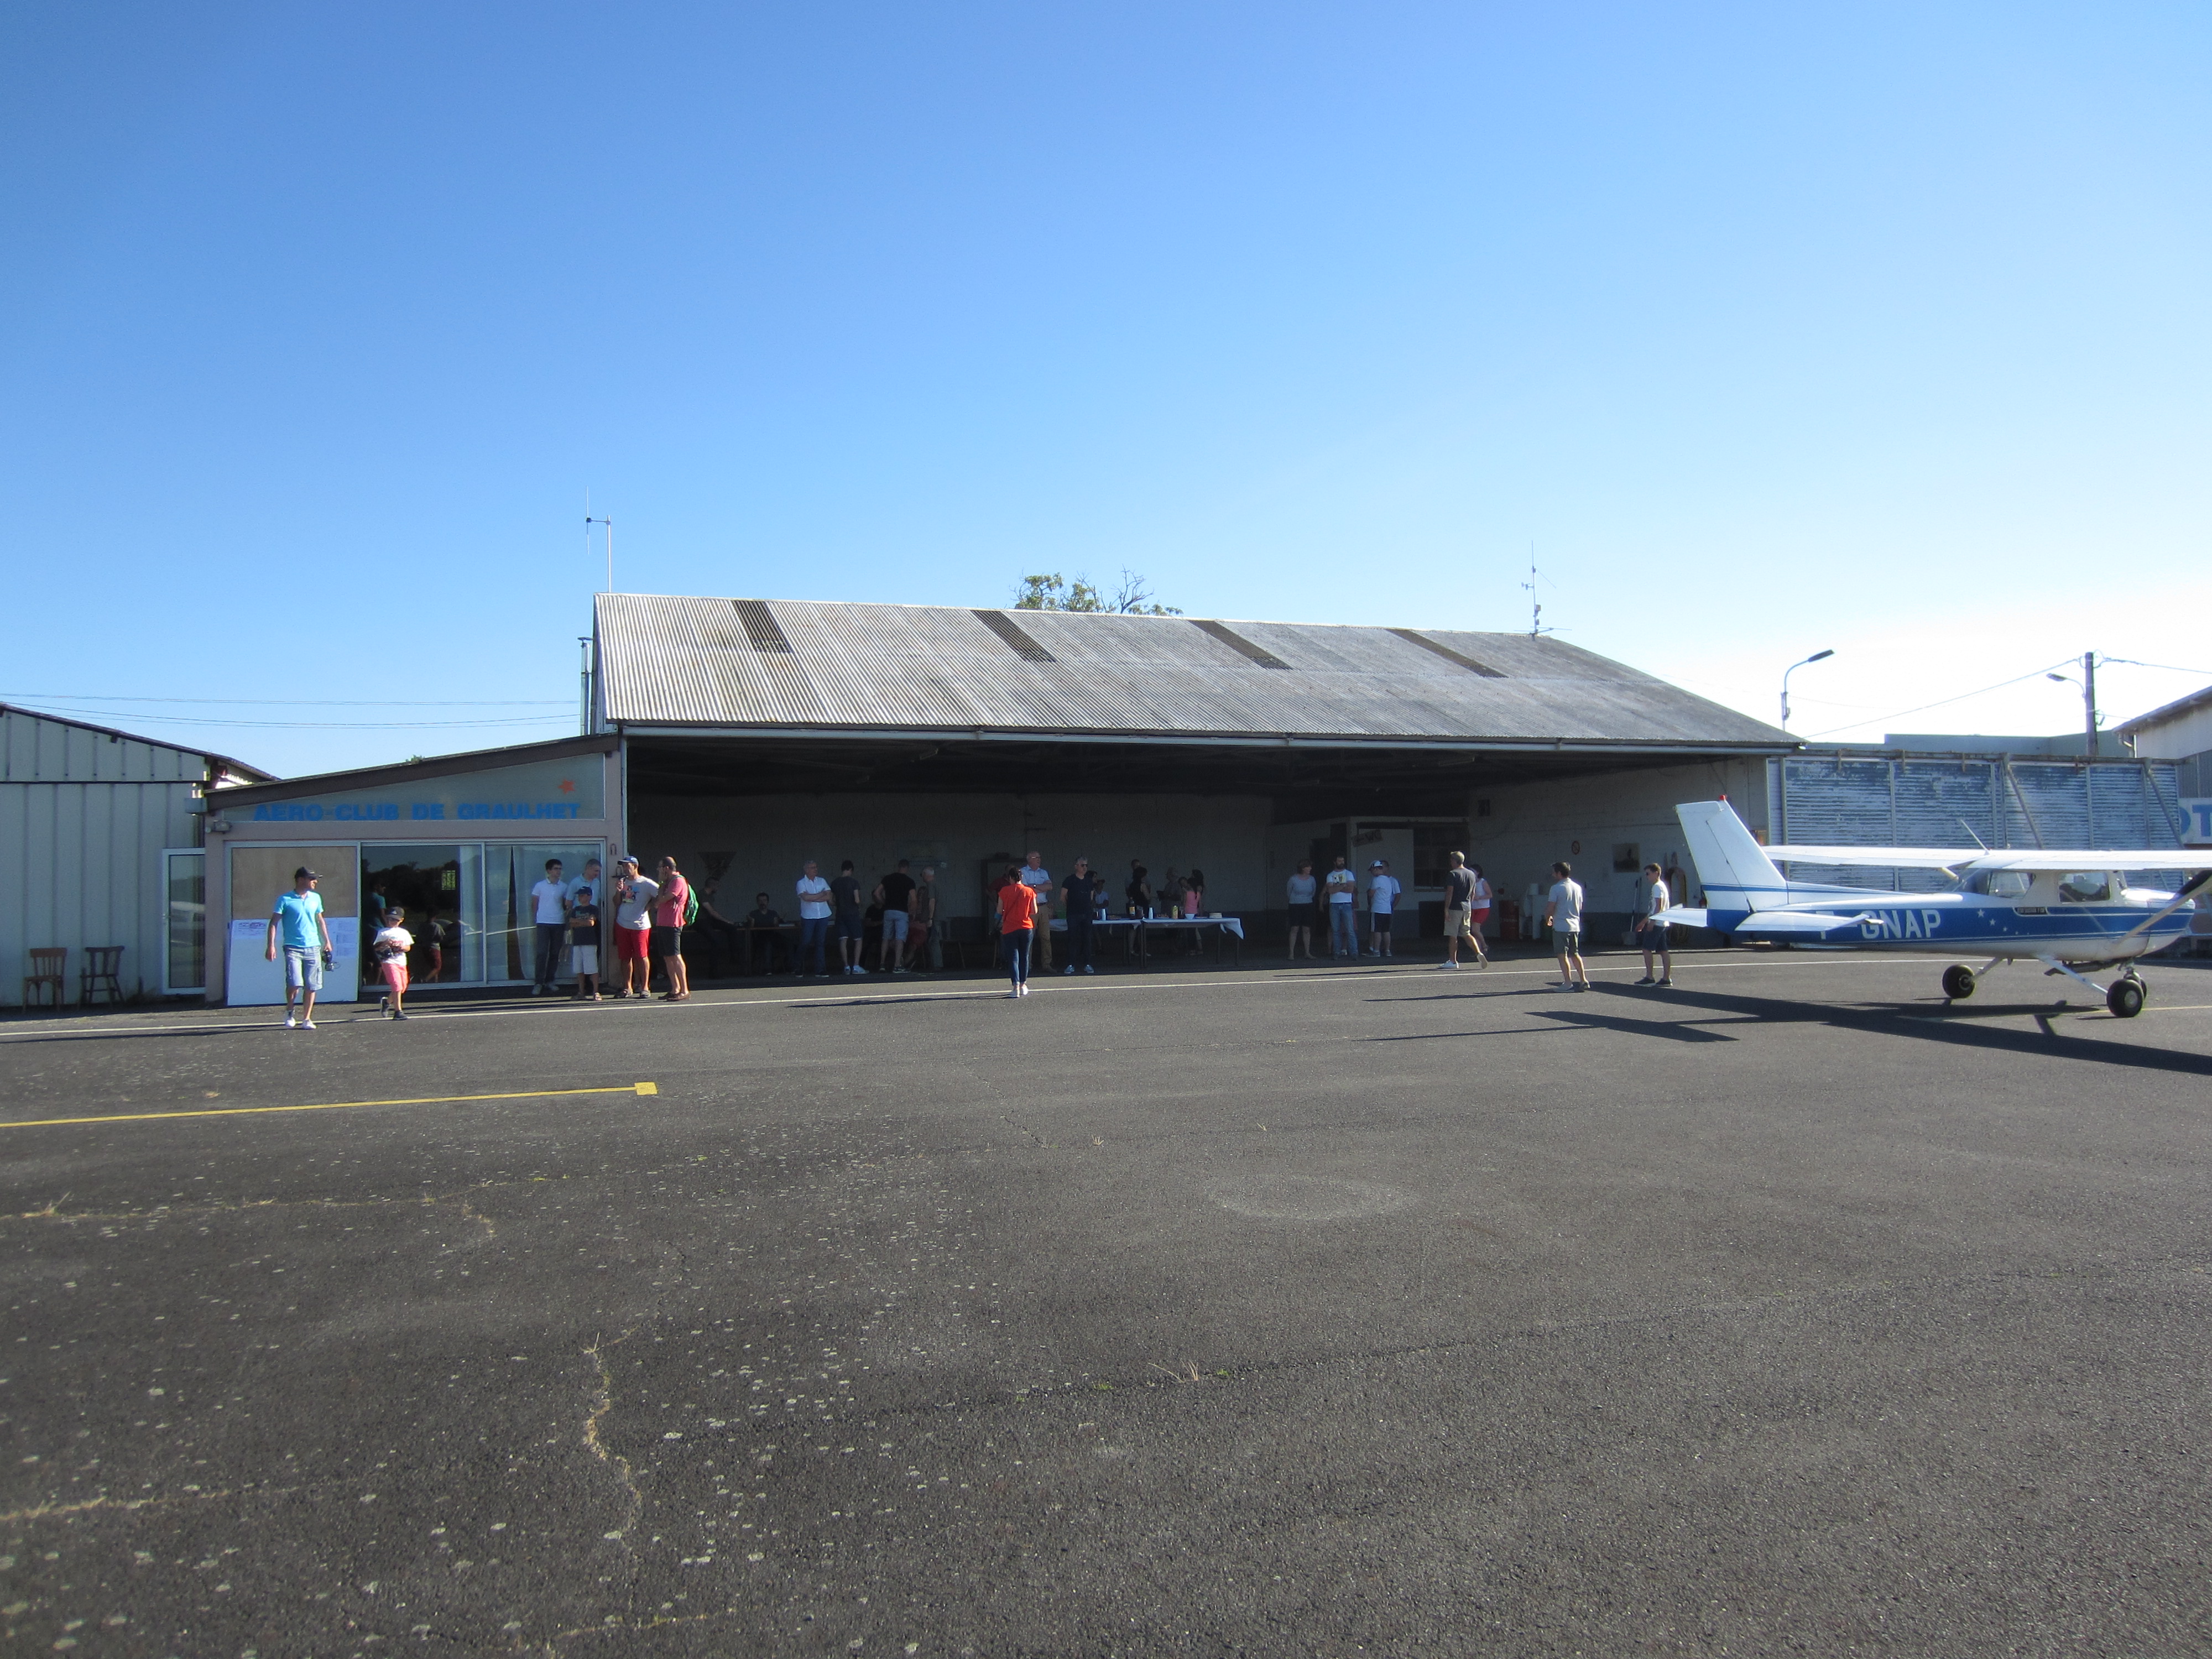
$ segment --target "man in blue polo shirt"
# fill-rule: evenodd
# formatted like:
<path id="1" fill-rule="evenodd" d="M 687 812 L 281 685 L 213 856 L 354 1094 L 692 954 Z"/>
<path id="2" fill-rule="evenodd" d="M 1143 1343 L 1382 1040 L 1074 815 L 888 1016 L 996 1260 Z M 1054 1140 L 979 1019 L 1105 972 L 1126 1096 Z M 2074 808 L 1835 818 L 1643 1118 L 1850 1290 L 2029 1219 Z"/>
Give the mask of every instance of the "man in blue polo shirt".
<path id="1" fill-rule="evenodd" d="M 319 894 L 315 890 L 318 876 L 303 866 L 295 871 L 294 890 L 277 899 L 268 935 L 265 960 L 276 961 L 281 937 L 286 981 L 286 1029 L 315 1030 L 312 1017 L 315 999 L 322 986 L 324 958 L 332 951 Z M 296 999 L 302 1002 L 295 1018 L 294 1004 Z"/>

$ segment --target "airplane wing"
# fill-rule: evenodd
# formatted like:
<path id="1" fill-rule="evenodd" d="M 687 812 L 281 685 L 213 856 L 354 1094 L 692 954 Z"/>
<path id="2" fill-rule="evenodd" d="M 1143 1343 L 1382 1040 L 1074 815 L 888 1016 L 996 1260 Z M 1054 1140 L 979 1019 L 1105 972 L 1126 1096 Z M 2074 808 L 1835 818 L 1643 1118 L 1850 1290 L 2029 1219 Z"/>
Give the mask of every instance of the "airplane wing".
<path id="1" fill-rule="evenodd" d="M 2051 872 L 2101 871 L 2198 871 L 2212 869 L 2212 847 L 2179 849 L 2005 850 L 1979 854 L 1972 860 L 1980 868 Z"/>
<path id="2" fill-rule="evenodd" d="M 1733 930 L 1735 936 L 1818 939 L 1860 926 L 1865 917 L 1857 913 L 1844 915 L 1784 910 L 1761 910 L 1752 914 Z"/>
<path id="3" fill-rule="evenodd" d="M 1707 911 L 1705 908 L 1672 907 L 1652 918 L 1665 925 L 1699 928 L 1710 927 Z"/>
<path id="4" fill-rule="evenodd" d="M 2212 848 L 2173 849 L 2018 849 L 1939 848 L 1780 845 L 1765 848 L 1766 854 L 1778 864 L 1795 862 L 1824 865 L 1954 870 L 1966 868 L 2068 872 L 2084 870 L 2191 871 L 2212 868 Z"/>
<path id="5" fill-rule="evenodd" d="M 1991 855 L 1984 848 L 1887 848 L 1783 845 L 1765 848 L 1766 854 L 1777 863 L 1802 862 L 1824 865 L 1938 869 L 1947 870 L 1985 860 Z"/>

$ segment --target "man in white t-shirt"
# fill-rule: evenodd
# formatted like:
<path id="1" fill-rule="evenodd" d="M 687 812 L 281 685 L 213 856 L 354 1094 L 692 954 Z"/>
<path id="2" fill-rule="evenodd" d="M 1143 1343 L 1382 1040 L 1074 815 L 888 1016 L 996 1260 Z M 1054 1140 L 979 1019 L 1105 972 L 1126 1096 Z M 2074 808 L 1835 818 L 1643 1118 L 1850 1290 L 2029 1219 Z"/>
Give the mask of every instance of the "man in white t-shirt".
<path id="1" fill-rule="evenodd" d="M 1371 939 L 1369 954 L 1380 957 L 1392 956 L 1392 931 L 1395 898 L 1402 890 L 1398 881 L 1389 873 L 1388 860 L 1373 860 L 1368 884 L 1370 916 Z"/>
<path id="2" fill-rule="evenodd" d="M 1551 867 L 1555 881 L 1549 892 L 1544 920 L 1553 930 L 1556 957 L 1562 977 L 1557 988 L 1580 992 L 1589 989 L 1587 972 L 1579 948 L 1584 890 L 1571 878 L 1571 866 L 1562 860 Z"/>
<path id="3" fill-rule="evenodd" d="M 1342 854 L 1337 854 L 1322 881 L 1333 959 L 1357 956 L 1357 878 Z"/>
<path id="4" fill-rule="evenodd" d="M 820 876 L 817 861 L 807 860 L 794 890 L 799 902 L 800 933 L 793 960 L 793 976 L 805 976 L 810 951 L 816 977 L 829 977 L 826 966 L 826 941 L 832 912 L 830 884 Z"/>
<path id="5" fill-rule="evenodd" d="M 1645 975 L 1638 984 L 1671 987 L 1671 957 L 1666 925 L 1655 919 L 1670 907 L 1670 894 L 1658 864 L 1653 861 L 1643 866 L 1647 886 L 1637 926 L 1643 951 Z M 1659 958 L 1657 977 L 1654 977 L 1654 954 Z"/>
<path id="6" fill-rule="evenodd" d="M 622 985 L 611 994 L 617 999 L 630 997 L 643 999 L 650 995 L 651 967 L 649 949 L 652 925 L 651 907 L 659 890 L 659 883 L 641 875 L 638 860 L 634 855 L 617 860 L 617 874 L 614 886 L 617 899 L 613 931 L 617 963 L 622 976 Z"/>
<path id="7" fill-rule="evenodd" d="M 563 878 L 563 867 L 560 860 L 551 859 L 545 861 L 544 878 L 531 889 L 536 943 L 532 995 L 549 994 L 552 993 L 565 939 L 568 912 L 571 907 L 570 890 Z"/>

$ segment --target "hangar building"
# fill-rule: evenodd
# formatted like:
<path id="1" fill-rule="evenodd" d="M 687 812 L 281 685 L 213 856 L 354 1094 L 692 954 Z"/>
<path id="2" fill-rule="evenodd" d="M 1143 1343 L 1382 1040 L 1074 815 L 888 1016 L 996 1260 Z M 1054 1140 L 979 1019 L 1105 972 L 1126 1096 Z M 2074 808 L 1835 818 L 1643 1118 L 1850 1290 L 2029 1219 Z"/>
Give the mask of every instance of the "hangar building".
<path id="1" fill-rule="evenodd" d="M 434 983 L 498 984 L 527 981 L 520 899 L 545 856 L 561 856 L 570 873 L 612 849 L 672 854 L 694 878 L 720 878 L 726 915 L 763 890 L 787 914 L 800 863 L 854 861 L 871 880 L 901 858 L 938 867 L 947 917 L 981 921 L 984 870 L 1037 848 L 1057 873 L 1086 854 L 1119 894 L 1131 864 L 1205 872 L 1208 908 L 1247 916 L 1255 938 L 1280 937 L 1284 882 L 1299 859 L 1387 860 L 1429 932 L 1440 928 L 1443 854 L 1459 848 L 1484 865 L 1503 898 L 1522 902 L 1554 858 L 1569 858 L 1588 889 L 1594 938 L 1625 930 L 1642 860 L 1686 864 L 1674 804 L 1726 793 L 1763 832 L 1769 762 L 1796 746 L 1775 728 L 1554 637 L 1404 628 L 623 594 L 597 599 L 588 736 L 223 791 L 210 827 L 210 982 L 240 1002 L 271 1000 L 256 932 L 295 863 L 323 866 L 332 916 L 357 915 L 373 891 L 440 917 L 455 942 Z M 341 942 L 338 996 L 354 970 L 352 929 Z"/>
<path id="2" fill-rule="evenodd" d="M 1056 873 L 1086 854 L 1119 898 L 1131 864 L 1205 872 L 1207 908 L 1280 922 L 1284 883 L 1299 860 L 1346 854 L 1361 872 L 1382 858 L 1439 931 L 1444 852 L 1459 848 L 1485 865 L 1503 896 L 1520 901 L 1556 857 L 1575 862 L 1598 928 L 1625 926 L 1642 859 L 1680 857 L 1675 801 L 1726 792 L 1763 828 L 1765 763 L 1795 745 L 1775 728 L 1552 636 L 1009 610 L 615 595 L 598 601 L 596 720 L 621 739 L 625 820 L 636 845 L 723 878 L 740 907 L 763 889 L 783 908 L 801 860 L 854 861 L 871 879 L 899 858 L 939 866 L 949 910 L 980 915 L 984 869 L 1037 848 Z"/>

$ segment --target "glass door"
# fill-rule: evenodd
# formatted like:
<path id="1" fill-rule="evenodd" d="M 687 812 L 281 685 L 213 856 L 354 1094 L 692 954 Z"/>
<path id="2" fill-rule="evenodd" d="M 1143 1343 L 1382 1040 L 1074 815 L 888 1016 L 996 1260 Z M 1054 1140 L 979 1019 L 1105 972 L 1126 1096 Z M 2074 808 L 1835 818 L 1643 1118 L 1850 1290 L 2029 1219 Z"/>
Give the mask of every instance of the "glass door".
<path id="1" fill-rule="evenodd" d="M 372 937 L 384 910 L 397 908 L 404 911 L 404 926 L 416 941 L 408 960 L 410 980 L 416 985 L 458 984 L 466 981 L 467 940 L 474 927 L 476 905 L 467 879 L 463 846 L 453 844 L 403 845 L 364 843 L 362 848 L 362 923 L 364 939 Z"/>
<path id="2" fill-rule="evenodd" d="M 205 849 L 167 849 L 162 854 L 165 901 L 165 947 L 163 957 L 162 990 L 165 996 L 204 993 L 206 985 Z"/>

